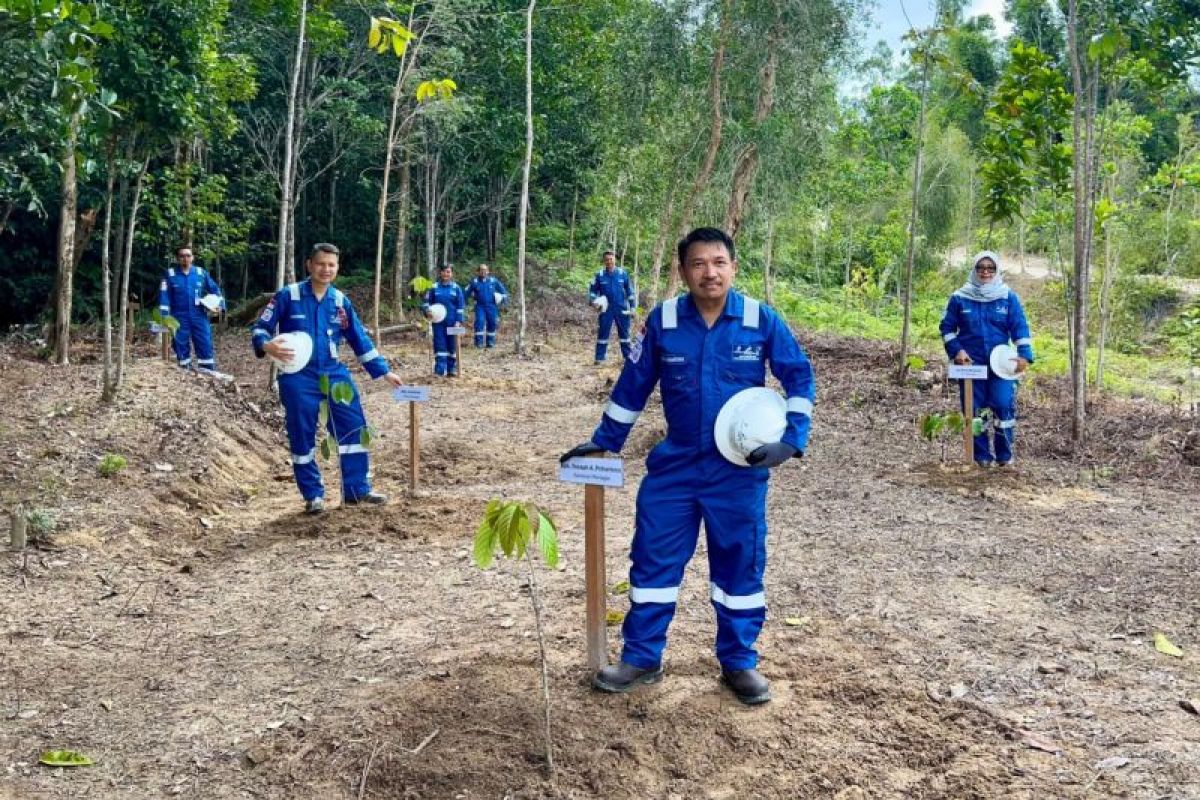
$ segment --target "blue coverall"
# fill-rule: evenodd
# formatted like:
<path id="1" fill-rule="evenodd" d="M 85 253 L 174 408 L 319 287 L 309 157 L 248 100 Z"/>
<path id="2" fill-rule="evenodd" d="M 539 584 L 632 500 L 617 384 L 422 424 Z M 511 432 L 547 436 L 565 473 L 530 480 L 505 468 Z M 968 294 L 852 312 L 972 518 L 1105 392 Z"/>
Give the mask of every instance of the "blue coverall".
<path id="1" fill-rule="evenodd" d="M 324 486 L 316 458 L 316 437 L 320 402 L 328 399 L 328 430 L 337 442 L 342 476 L 342 497 L 357 500 L 370 494 L 368 449 L 360 442 L 366 423 L 357 389 L 346 366 L 339 361 L 338 349 L 343 340 L 347 341 L 365 369 L 374 380 L 390 372 L 387 361 L 376 349 L 345 294 L 330 285 L 321 301 L 316 298 L 309 280 L 289 285 L 278 291 L 253 324 L 252 342 L 256 355 L 263 357 L 265 344 L 278 333 L 305 332 L 313 339 L 313 353 L 307 365 L 297 373 L 279 373 L 280 396 L 284 409 L 294 474 L 299 489 L 305 501 L 324 496 Z M 320 388 L 321 376 L 326 376 L 331 387 L 340 382 L 348 383 L 354 393 L 348 405 L 325 397 Z"/>
<path id="2" fill-rule="evenodd" d="M 973 400 L 976 416 L 983 409 L 990 409 L 990 418 L 980 434 L 974 437 L 974 458 L 978 463 L 987 464 L 994 460 L 1003 465 L 1013 460 L 1012 448 L 1015 437 L 1016 413 L 1015 397 L 1017 382 L 999 377 L 990 369 L 990 355 L 993 348 L 1002 344 L 1015 343 L 1019 356 L 1032 363 L 1034 358 L 1029 328 L 1023 308 L 1016 293 L 1010 291 L 1007 297 L 985 302 L 968 298 L 956 292 L 950 297 L 940 328 L 947 354 L 952 359 L 963 349 L 975 364 L 988 365 L 988 379 L 973 381 Z M 960 382 L 960 400 L 965 408 L 964 391 Z"/>
<path id="3" fill-rule="evenodd" d="M 631 550 L 630 591 L 631 608 L 623 623 L 623 662 L 645 669 L 660 664 L 686 565 L 695 550 L 701 520 L 706 530 L 712 602 L 717 616 L 716 652 L 723 669 L 734 671 L 757 666 L 755 643 L 765 618 L 766 606 L 763 583 L 767 532 L 765 506 L 769 469 L 734 465 L 720 454 L 714 439 L 714 421 L 725 402 L 742 389 L 764 385 L 767 362 L 787 393 L 787 428 L 782 440 L 803 452 L 809 435 L 815 385 L 810 362 L 781 317 L 764 305 L 731 290 L 722 316 L 709 329 L 688 295 L 668 300 L 652 310 L 634 344 L 591 441 L 610 452 L 619 452 L 657 382 L 660 388 L 668 434 L 650 453 L 637 498 L 635 532 Z"/>
<path id="4" fill-rule="evenodd" d="M 502 282 L 490 275 L 482 280 L 477 276 L 470 281 L 465 293 L 466 299 L 475 298 L 474 321 L 474 347 L 479 348 L 484 347 L 486 330 L 486 348 L 495 347 L 499 321 L 499 304 L 495 299 L 495 294 L 499 293 L 502 297 L 501 302 L 507 302 L 508 293 Z"/>
<path id="5" fill-rule="evenodd" d="M 595 362 L 602 362 L 606 360 L 608 342 L 613 324 L 616 324 L 622 357 L 628 359 L 630 351 L 630 315 L 636 306 L 636 295 L 626 272 L 621 267 L 616 267 L 610 272 L 602 269 L 597 272 L 589 288 L 589 303 L 601 296 L 607 297 L 607 309 L 599 315 L 597 340 L 595 350 Z"/>
<path id="6" fill-rule="evenodd" d="M 218 285 L 203 268 L 193 265 L 187 273 L 177 268 L 168 268 L 160 286 L 159 310 L 163 316 L 169 315 L 175 318 L 179 324 L 172 342 L 178 365 L 183 368 L 189 368 L 192 363 L 192 347 L 194 344 L 197 368 L 215 371 L 215 363 L 212 334 L 206 307 L 200 303 L 200 298 L 209 294 L 221 296 L 220 309 L 225 310 L 225 300 Z"/>
<path id="7" fill-rule="evenodd" d="M 434 359 L 434 374 L 441 376 L 458 374 L 457 350 L 459 336 L 447 334 L 447 328 L 462 325 L 465 321 L 465 296 L 461 288 L 454 282 L 446 284 L 440 282 L 426 292 L 421 308 L 426 313 L 432 304 L 439 304 L 445 306 L 447 313 L 442 322 L 432 323 Z"/>

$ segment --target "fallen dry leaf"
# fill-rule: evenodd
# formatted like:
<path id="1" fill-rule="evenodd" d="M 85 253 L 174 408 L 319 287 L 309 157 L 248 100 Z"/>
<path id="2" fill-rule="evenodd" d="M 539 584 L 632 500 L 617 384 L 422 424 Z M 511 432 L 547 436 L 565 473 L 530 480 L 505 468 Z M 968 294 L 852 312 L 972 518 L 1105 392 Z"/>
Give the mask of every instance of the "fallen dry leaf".
<path id="1" fill-rule="evenodd" d="M 1040 734 L 1028 731 L 1022 731 L 1022 743 L 1033 749 L 1057 755 L 1061 753 L 1062 749 L 1050 739 Z"/>
<path id="2" fill-rule="evenodd" d="M 1163 632 L 1155 632 L 1153 637 L 1154 647 L 1158 652 L 1178 658 L 1182 658 L 1184 654 L 1183 651 L 1171 642 Z"/>

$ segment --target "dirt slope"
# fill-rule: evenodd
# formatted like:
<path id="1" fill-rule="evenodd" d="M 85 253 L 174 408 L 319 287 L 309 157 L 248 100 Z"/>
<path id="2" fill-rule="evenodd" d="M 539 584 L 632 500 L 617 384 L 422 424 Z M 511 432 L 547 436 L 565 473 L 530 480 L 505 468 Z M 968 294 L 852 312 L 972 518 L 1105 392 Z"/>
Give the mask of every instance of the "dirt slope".
<path id="1" fill-rule="evenodd" d="M 583 663 L 582 491 L 555 481 L 555 455 L 589 435 L 617 370 L 592 368 L 583 328 L 533 329 L 534 357 L 468 351 L 461 379 L 432 383 L 427 344 L 413 337 L 386 342 L 407 380 L 434 385 L 433 401 L 422 409 L 422 490 L 407 492 L 407 407 L 395 405 L 379 383 L 365 387 L 368 417 L 382 432 L 374 453 L 377 486 L 394 496 L 382 509 L 337 509 L 317 520 L 300 516 L 277 410 L 240 333 L 220 339 L 221 366 L 238 376 L 234 386 L 186 376 L 146 356 L 133 364 L 130 390 L 113 410 L 97 406 L 97 367 L 49 368 L 11 347 L 0 352 L 0 379 L 11 397 L 0 434 L 6 460 L 0 499 L 54 512 L 59 528 L 48 544 L 0 559 L 0 798 L 200 798 L 785 798 L 1200 797 L 1200 718 L 1180 707 L 1183 699 L 1200 703 L 1197 480 L 1188 422 L 1168 410 L 1109 402 L 1086 462 L 1068 459 L 1060 386 L 1048 380 L 1026 390 L 1019 473 L 981 473 L 942 468 L 936 447 L 917 440 L 913 419 L 950 403 L 939 384 L 924 392 L 886 382 L 887 348 L 849 340 L 809 341 L 821 388 L 810 454 L 778 472 L 771 493 L 770 616 L 760 643 L 776 699 L 763 709 L 744 709 L 717 686 L 703 545 L 686 579 L 661 684 L 624 698 L 591 693 Z M 482 573 L 468 561 L 470 540 L 485 502 L 495 495 L 534 500 L 552 509 L 562 530 L 563 569 L 540 576 L 547 605 L 557 776 L 543 771 L 536 646 L 524 572 L 506 563 Z M 639 422 L 626 453 L 630 488 L 608 493 L 608 579 L 623 579 L 641 459 L 663 428 L 656 405 Z M 37 766 L 38 752 L 59 746 L 82 750 L 99 763 L 74 772 Z M 109 452 L 127 455 L 129 466 L 113 479 L 96 476 L 98 458 Z M 1154 652 L 1150 638 L 1160 629 L 1185 651 L 1181 660 Z"/>

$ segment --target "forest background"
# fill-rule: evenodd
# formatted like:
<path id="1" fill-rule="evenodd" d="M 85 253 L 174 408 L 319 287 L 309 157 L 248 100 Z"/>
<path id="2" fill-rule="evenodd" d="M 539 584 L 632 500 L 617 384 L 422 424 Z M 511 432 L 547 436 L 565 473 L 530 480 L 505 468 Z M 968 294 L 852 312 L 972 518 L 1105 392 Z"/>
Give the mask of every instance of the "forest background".
<path id="1" fill-rule="evenodd" d="M 235 303 L 251 301 L 296 276 L 310 244 L 332 240 L 343 250 L 341 287 L 375 284 L 376 307 L 361 310 L 374 327 L 399 320 L 438 263 L 458 263 L 460 281 L 485 261 L 519 294 L 522 338 L 525 296 L 583 290 L 603 248 L 615 249 L 648 304 L 674 291 L 671 245 L 689 226 L 718 223 L 737 235 L 743 287 L 762 294 L 801 327 L 900 341 L 898 376 L 940 351 L 936 325 L 947 295 L 964 277 L 966 254 L 985 247 L 1046 265 L 1048 279 L 1028 298 L 1042 373 L 1071 373 L 1076 403 L 1075 438 L 1082 438 L 1087 385 L 1193 404 L 1200 371 L 1200 88 L 1200 2 L 1159 0 L 1134 5 L 1114 0 L 1005 0 L 1003 34 L 990 16 L 968 16 L 966 0 L 936 0 L 931 26 L 910 29 L 899 52 L 861 47 L 872 14 L 895 14 L 863 0 L 586 0 L 580 2 L 477 0 L 389 3 L 238 0 L 0 1 L 0 325 L 45 324 L 45 357 L 67 364 L 72 330 L 121 329 L 128 298 L 150 310 L 176 245 L 189 244 Z"/>

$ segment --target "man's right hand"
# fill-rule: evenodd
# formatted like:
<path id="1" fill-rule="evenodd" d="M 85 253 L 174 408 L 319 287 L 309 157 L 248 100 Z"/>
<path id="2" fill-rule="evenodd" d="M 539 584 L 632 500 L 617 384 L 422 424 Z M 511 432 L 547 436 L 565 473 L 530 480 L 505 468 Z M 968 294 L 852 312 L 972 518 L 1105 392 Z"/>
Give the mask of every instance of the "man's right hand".
<path id="1" fill-rule="evenodd" d="M 965 350 L 960 349 L 954 358 L 954 363 L 961 365 L 967 365 L 973 363 L 972 360 Z"/>
<path id="2" fill-rule="evenodd" d="M 285 363 L 290 363 L 295 355 L 295 350 L 274 339 L 267 342 L 263 345 L 263 351 L 269 356 Z"/>
<path id="3" fill-rule="evenodd" d="M 578 445 L 562 455 L 559 459 L 560 463 L 565 463 L 572 458 L 589 456 L 604 452 L 604 448 L 590 441 Z"/>

